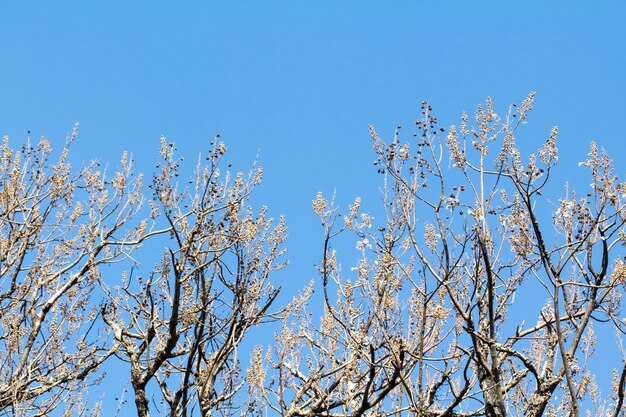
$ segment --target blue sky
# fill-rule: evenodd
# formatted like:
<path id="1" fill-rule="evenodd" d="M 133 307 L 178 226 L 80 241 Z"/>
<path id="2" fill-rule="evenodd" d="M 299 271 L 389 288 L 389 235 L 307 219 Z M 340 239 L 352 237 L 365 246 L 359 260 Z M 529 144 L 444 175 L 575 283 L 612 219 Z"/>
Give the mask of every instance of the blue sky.
<path id="1" fill-rule="evenodd" d="M 237 168 L 247 170 L 257 155 L 266 177 L 254 200 L 255 205 L 268 204 L 274 216 L 284 212 L 290 232 L 288 251 L 291 267 L 277 279 L 289 295 L 315 277 L 314 267 L 321 253 L 321 231 L 310 207 L 317 190 L 331 193 L 335 188 L 341 205 L 352 201 L 356 195 L 364 195 L 366 207 L 377 205 L 378 188 L 367 125 L 374 124 L 381 135 L 389 137 L 397 124 L 409 125 L 418 117 L 421 100 L 429 100 L 444 127 L 457 122 L 462 111 L 470 112 L 489 95 L 493 97 L 497 111 L 504 112 L 511 102 L 519 102 L 531 91 L 537 91 L 536 105 L 522 136 L 533 150 L 547 138 L 552 125 L 559 125 L 560 166 L 557 181 L 577 182 L 577 163 L 586 156 L 588 141 L 595 139 L 620 161 L 626 118 L 626 5 L 621 2 L 464 2 L 460 1 L 316 2 L 206 2 L 25 2 L 1 1 L 0 6 L 0 135 L 9 135 L 14 144 L 25 140 L 28 129 L 33 137 L 46 136 L 59 146 L 78 120 L 81 133 L 73 158 L 75 162 L 97 158 L 115 163 L 124 149 L 134 153 L 138 170 L 149 173 L 158 153 L 158 140 L 162 134 L 175 142 L 183 155 L 194 156 L 205 150 L 215 134 L 220 133 Z M 618 165 L 618 173 L 623 175 L 626 168 Z"/>
<path id="2" fill-rule="evenodd" d="M 533 2 L 502 5 L 486 2 L 276 2 L 235 2 L 225 6 L 195 2 L 39 2 L 1 2 L 2 36 L 0 43 L 0 133 L 22 142 L 28 129 L 35 138 L 44 135 L 60 145 L 76 120 L 81 124 L 81 137 L 75 149 L 74 161 L 97 158 L 114 163 L 124 149 L 135 154 L 139 170 L 149 172 L 156 157 L 161 134 L 176 142 L 182 153 L 192 156 L 205 149 L 216 132 L 227 143 L 238 168 L 246 169 L 258 155 L 265 172 L 265 182 L 257 194 L 257 202 L 268 202 L 274 214 L 286 213 L 291 233 L 289 249 L 293 266 L 309 268 L 316 259 L 310 243 L 320 236 L 309 205 L 316 192 L 337 190 L 340 201 L 351 201 L 355 195 L 377 195 L 367 124 L 374 124 L 381 134 L 389 136 L 397 124 L 407 125 L 417 118 L 421 100 L 429 100 L 444 126 L 458 121 L 461 111 L 470 111 L 490 95 L 500 111 L 537 90 L 536 108 L 525 131 L 532 149 L 546 138 L 552 125 L 560 125 L 561 173 L 565 176 L 583 156 L 588 142 L 594 138 L 614 154 L 621 152 L 622 124 L 626 119 L 626 24 L 626 6 L 617 2 Z"/>

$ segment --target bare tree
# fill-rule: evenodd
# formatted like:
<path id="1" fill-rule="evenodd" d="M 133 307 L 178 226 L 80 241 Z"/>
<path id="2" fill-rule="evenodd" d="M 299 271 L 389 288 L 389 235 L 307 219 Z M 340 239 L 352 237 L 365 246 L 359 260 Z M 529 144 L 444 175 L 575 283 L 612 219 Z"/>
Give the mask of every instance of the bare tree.
<path id="1" fill-rule="evenodd" d="M 382 199 L 385 209 L 375 216 L 360 212 L 360 199 L 342 217 L 333 202 L 319 194 L 313 204 L 325 230 L 320 270 L 324 312 L 318 323 L 303 306 L 314 298 L 312 287 L 294 300 L 269 356 L 275 372 L 264 368 L 269 377 L 253 381 L 255 401 L 283 416 L 325 416 L 396 415 L 431 416 L 580 415 L 583 404 L 597 415 L 621 415 L 626 375 L 623 358 L 615 357 L 613 393 L 602 397 L 589 362 L 596 340 L 594 328 L 602 325 L 622 339 L 625 330 L 619 307 L 626 277 L 621 249 L 626 238 L 626 183 L 619 183 L 610 158 L 592 142 L 588 158 L 580 164 L 591 172 L 591 189 L 581 195 L 566 187 L 565 194 L 554 205 L 542 194 L 555 191 L 548 180 L 557 163 L 556 127 L 538 151 L 524 159 L 516 141 L 519 127 L 526 122 L 534 97 L 532 93 L 519 107 L 514 105 L 503 118 L 494 113 L 491 101 L 477 109 L 473 127 L 464 113 L 460 126 L 451 126 L 446 138 L 426 102 L 411 141 L 402 143 L 400 125 L 389 143 L 371 129 L 378 171 L 383 175 Z M 342 270 L 334 244 L 343 248 L 347 231 L 362 256 L 348 272 Z"/>
<path id="2" fill-rule="evenodd" d="M 260 168 L 243 175 L 222 167 L 226 146 L 216 141 L 186 182 L 173 144 L 161 139 L 161 160 L 146 195 L 126 153 L 110 178 L 95 162 L 76 170 L 68 162 L 69 148 L 77 133 L 76 128 L 55 161 L 47 139 L 15 151 L 4 138 L 0 158 L 0 415 L 86 414 L 90 384 L 99 382 L 98 370 L 113 355 L 126 363 L 138 415 L 203 416 L 260 415 L 345 417 L 350 416 L 536 416 L 623 415 L 626 372 L 623 349 L 605 361 L 613 361 L 613 376 L 593 365 L 596 343 L 621 344 L 626 330 L 620 305 L 626 279 L 622 248 L 626 241 L 626 183 L 619 182 L 611 159 L 594 142 L 580 168 L 590 177 L 591 187 L 582 194 L 567 184 L 561 197 L 551 178 L 558 162 L 555 127 L 536 153 L 525 156 L 517 141 L 533 103 L 534 93 L 502 116 L 495 114 L 490 100 L 478 107 L 472 124 L 464 113 L 460 125 L 443 130 L 426 102 L 412 136 L 405 142 L 400 125 L 389 142 L 371 128 L 376 167 L 382 178 L 382 209 L 366 213 L 359 198 L 342 214 L 333 200 L 320 193 L 312 203 L 323 229 L 319 284 L 312 283 L 283 308 L 274 306 L 279 291 L 268 283 L 270 274 L 284 266 L 281 260 L 286 233 L 283 219 L 271 220 L 265 208 L 252 210 L 249 197 L 262 178 Z M 250 369 L 243 370 L 240 347 L 252 328 L 279 319 L 275 343 L 268 350 L 253 348 Z"/>
<path id="3" fill-rule="evenodd" d="M 282 217 L 276 224 L 267 217 L 265 207 L 255 214 L 246 204 L 252 190 L 261 181 L 261 169 L 255 169 L 247 176 L 241 173 L 231 176 L 230 171 L 221 172 L 219 165 L 226 150 L 224 143 L 213 143 L 205 166 L 199 163 L 193 178 L 185 188 L 178 188 L 179 160 L 174 158 L 174 146 L 162 138 L 160 172 L 153 177 L 152 221 L 163 219 L 169 236 L 162 258 L 146 278 L 132 273 L 124 277 L 123 284 L 114 289 L 108 289 L 111 301 L 102 309 L 102 315 L 120 345 L 119 356 L 129 363 L 132 386 L 139 417 L 148 416 L 150 407 L 147 386 L 153 380 L 159 388 L 161 401 L 153 406 L 160 415 L 180 416 L 197 415 L 232 415 L 238 410 L 235 396 L 244 383 L 241 373 L 237 352 L 244 335 L 253 327 L 271 319 L 269 309 L 279 292 L 268 283 L 269 274 L 283 266 L 279 261 L 287 234 Z"/>
<path id="4" fill-rule="evenodd" d="M 58 157 L 55 161 L 49 141 L 43 138 L 34 146 L 27 142 L 21 149 L 13 149 L 5 136 L 0 153 L 0 415 L 47 415 L 63 403 L 71 413 L 78 414 L 82 390 L 92 374 L 117 348 L 97 324 L 100 312 L 98 303 L 90 301 L 103 267 L 126 259 L 135 245 L 146 237 L 143 225 L 130 223 L 142 200 L 140 178 L 132 178 L 130 162 L 125 154 L 119 171 L 109 181 L 95 163 L 74 171 L 68 161 L 69 147 L 79 132 L 76 125 Z"/>
<path id="5" fill-rule="evenodd" d="M 124 153 L 118 172 L 107 178 L 97 162 L 74 171 L 68 161 L 70 146 L 79 132 L 75 129 L 55 162 L 49 142 L 43 138 L 35 147 L 27 143 L 19 152 L 11 148 L 6 137 L 0 153 L 0 273 L 1 281 L 0 304 L 0 415 L 48 415 L 61 406 L 61 412 L 77 415 L 86 411 L 88 384 L 101 382 L 94 373 L 113 354 L 128 362 L 138 415 L 147 416 L 151 407 L 173 416 L 234 414 L 239 406 L 235 396 L 244 383 L 236 350 L 249 329 L 274 318 L 268 310 L 279 292 L 268 283 L 268 274 L 284 266 L 280 261 L 287 232 L 282 217 L 277 223 L 267 216 L 265 207 L 256 213 L 246 204 L 252 191 L 261 179 L 261 169 L 255 169 L 247 176 L 218 167 L 227 148 L 221 143 L 214 143 L 205 165 L 198 163 L 194 177 L 184 189 L 177 186 L 179 161 L 174 159 L 174 146 L 162 139 L 160 170 L 151 181 L 153 198 L 146 207 L 141 175 L 134 177 L 131 159 Z M 163 255 L 146 278 L 137 273 L 145 262 L 160 244 Z M 159 393 L 163 406 L 148 404 Z M 137 251 L 149 238 L 151 243 L 143 251 Z"/>

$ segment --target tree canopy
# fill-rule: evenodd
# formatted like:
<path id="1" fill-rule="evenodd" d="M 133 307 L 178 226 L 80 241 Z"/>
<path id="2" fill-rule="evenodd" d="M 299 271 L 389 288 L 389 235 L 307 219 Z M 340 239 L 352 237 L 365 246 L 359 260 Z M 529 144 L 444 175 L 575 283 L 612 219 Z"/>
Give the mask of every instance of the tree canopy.
<path id="1" fill-rule="evenodd" d="M 138 415 L 203 416 L 257 415 L 296 416 L 460 416 L 623 415 L 626 366 L 622 344 L 626 330 L 620 303 L 626 279 L 623 247 L 626 241 L 626 183 L 618 179 L 612 159 L 594 141 L 580 164 L 591 185 L 578 190 L 567 184 L 553 184 L 558 162 L 557 126 L 547 133 L 535 153 L 525 154 L 516 141 L 532 107 L 534 94 L 497 115 L 489 98 L 471 117 L 464 113 L 459 124 L 441 128 L 429 103 L 423 102 L 420 117 L 410 129 L 398 126 L 389 140 L 370 127 L 376 170 L 380 175 L 381 204 L 359 198 L 344 209 L 322 193 L 312 197 L 312 209 L 321 223 L 319 243 L 311 245 L 311 257 L 318 260 L 319 278 L 302 289 L 289 303 L 280 304 L 272 275 L 287 265 L 287 218 L 271 219 L 265 206 L 253 206 L 253 191 L 261 182 L 262 170 L 255 166 L 248 172 L 237 172 L 223 162 L 227 147 L 215 139 L 186 179 L 174 144 L 162 137 L 159 164 L 149 180 L 134 171 L 132 158 L 125 153 L 113 174 L 94 161 L 76 169 L 71 163 L 71 146 L 78 136 L 78 125 L 58 153 L 46 139 L 14 147 L 5 136 L 0 153 L 0 415 L 98 415 L 100 405 L 90 397 L 113 362 L 122 364 Z M 252 328 L 275 333 L 272 345 L 259 345 L 249 336 Z M 597 361 L 597 347 L 612 353 Z M 358 259 L 344 251 L 356 247 Z"/>

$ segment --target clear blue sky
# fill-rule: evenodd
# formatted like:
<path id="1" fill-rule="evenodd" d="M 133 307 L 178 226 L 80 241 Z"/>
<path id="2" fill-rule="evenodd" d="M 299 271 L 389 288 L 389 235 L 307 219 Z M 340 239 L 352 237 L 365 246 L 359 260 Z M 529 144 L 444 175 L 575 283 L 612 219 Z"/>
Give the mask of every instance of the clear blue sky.
<path id="1" fill-rule="evenodd" d="M 504 112 L 510 103 L 521 101 L 531 90 L 538 93 L 535 107 L 525 131 L 531 148 L 541 145 L 554 124 L 560 125 L 561 179 L 575 180 L 577 162 L 584 158 L 589 140 L 595 139 L 620 160 L 624 148 L 626 112 L 626 2 L 606 2 L 479 2 L 461 1 L 233 2 L 225 6 L 189 1 L 171 2 L 1 1 L 0 6 L 0 135 L 9 135 L 14 144 L 25 140 L 28 129 L 35 138 L 44 135 L 60 146 L 76 120 L 81 124 L 74 162 L 96 158 L 115 163 L 124 149 L 134 153 L 139 169 L 149 174 L 162 134 L 176 142 L 183 155 L 196 156 L 217 132 L 227 144 L 237 168 L 246 169 L 258 155 L 266 178 L 254 200 L 257 205 L 267 203 L 274 215 L 285 213 L 290 231 L 288 253 L 292 266 L 278 278 L 289 294 L 316 276 L 313 266 L 321 253 L 321 232 L 310 207 L 316 192 L 337 190 L 340 203 L 352 201 L 355 195 L 364 195 L 372 206 L 376 205 L 378 181 L 373 165 L 367 124 L 374 124 L 381 134 L 389 136 L 397 124 L 409 124 L 418 117 L 420 101 L 429 100 L 444 126 L 457 122 L 460 114 L 492 95 L 498 112 Z M 618 165 L 618 174 L 624 175 L 626 167 Z"/>
<path id="2" fill-rule="evenodd" d="M 319 236 L 309 204 L 317 191 L 337 190 L 340 201 L 351 201 L 356 194 L 376 196 L 378 180 L 374 173 L 367 124 L 374 124 L 381 134 L 390 135 L 397 124 L 410 124 L 419 114 L 419 102 L 429 100 L 444 125 L 457 122 L 460 115 L 491 95 L 501 112 L 511 103 L 521 101 L 531 90 L 537 91 L 536 107 L 526 130 L 530 145 L 542 143 L 554 123 L 560 125 L 561 173 L 573 168 L 585 153 L 586 143 L 595 138 L 615 155 L 620 153 L 626 114 L 626 8 L 622 2 L 514 2 L 508 7 L 484 2 L 406 2 L 235 2 L 227 7 L 194 2 L 0 2 L 0 134 L 21 142 L 29 129 L 34 137 L 44 135 L 60 145 L 76 120 L 82 125 L 74 161 L 96 157 L 114 163 L 124 149 L 134 153 L 140 170 L 150 171 L 162 133 L 177 143 L 182 152 L 195 157 L 217 132 L 226 141 L 238 168 L 247 169 L 259 152 L 266 179 L 257 196 L 257 202 L 267 202 L 275 214 L 286 213 L 291 231 L 290 254 L 294 266 L 311 266 L 315 261 L 310 242 Z"/>

